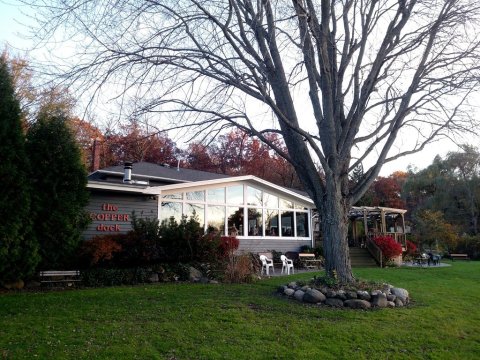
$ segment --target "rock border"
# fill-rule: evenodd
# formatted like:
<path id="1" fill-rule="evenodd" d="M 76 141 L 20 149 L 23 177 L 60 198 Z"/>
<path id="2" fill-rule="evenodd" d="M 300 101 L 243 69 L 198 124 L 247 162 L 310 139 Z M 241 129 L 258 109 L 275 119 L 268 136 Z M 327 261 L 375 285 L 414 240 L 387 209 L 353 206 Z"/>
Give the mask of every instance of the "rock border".
<path id="1" fill-rule="evenodd" d="M 286 297 L 291 298 L 303 303 L 323 305 L 335 308 L 343 308 L 360 309 L 364 310 L 374 308 L 391 308 L 404 307 L 410 303 L 410 298 L 409 293 L 406 289 L 395 287 L 389 284 L 383 284 L 380 289 L 368 291 L 364 290 L 351 290 L 333 289 L 326 286 L 319 288 L 312 287 L 307 285 L 303 286 L 299 285 L 295 282 L 291 282 L 278 288 L 278 293 Z"/>

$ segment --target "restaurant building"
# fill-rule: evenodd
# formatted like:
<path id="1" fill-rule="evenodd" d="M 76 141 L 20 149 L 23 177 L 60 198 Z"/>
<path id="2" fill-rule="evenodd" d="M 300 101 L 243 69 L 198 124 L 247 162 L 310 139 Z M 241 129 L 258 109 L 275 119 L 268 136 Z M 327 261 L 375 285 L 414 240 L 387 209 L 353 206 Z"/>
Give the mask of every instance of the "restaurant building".
<path id="1" fill-rule="evenodd" d="M 298 251 L 302 245 L 313 246 L 312 233 L 312 216 L 313 202 L 308 196 L 300 192 L 285 188 L 253 176 L 229 176 L 189 169 L 177 168 L 142 162 L 96 170 L 88 176 L 88 188 L 91 192 L 90 201 L 87 210 L 92 221 L 84 233 L 86 239 L 108 233 L 124 233 L 131 229 L 132 215 L 143 218 L 157 218 L 161 221 L 175 218 L 178 222 L 184 214 L 189 217 L 195 214 L 206 230 L 215 230 L 225 235 L 236 235 L 240 243 L 239 250 L 257 252 L 270 250 L 285 251 Z"/>

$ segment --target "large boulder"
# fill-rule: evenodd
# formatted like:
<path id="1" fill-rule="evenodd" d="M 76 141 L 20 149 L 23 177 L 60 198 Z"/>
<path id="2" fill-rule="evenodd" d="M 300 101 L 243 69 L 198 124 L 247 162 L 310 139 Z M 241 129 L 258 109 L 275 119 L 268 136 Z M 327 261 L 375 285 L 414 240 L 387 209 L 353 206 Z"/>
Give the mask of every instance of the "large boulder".
<path id="1" fill-rule="evenodd" d="M 393 288 L 389 291 L 399 299 L 401 300 L 404 305 L 409 303 L 409 294 L 407 290 L 402 288 Z"/>
<path id="2" fill-rule="evenodd" d="M 336 296 L 336 298 L 343 300 L 347 300 L 347 296 L 345 291 L 343 290 L 338 290 Z"/>
<path id="3" fill-rule="evenodd" d="M 371 295 L 366 291 L 361 290 L 357 291 L 357 293 L 358 299 L 369 301 L 371 299 Z"/>
<path id="4" fill-rule="evenodd" d="M 346 294 L 347 299 L 357 299 L 358 297 L 357 293 L 354 291 L 347 291 Z"/>
<path id="5" fill-rule="evenodd" d="M 288 296 L 293 296 L 293 295 L 295 292 L 295 290 L 290 288 L 286 288 L 284 291 L 284 294 Z"/>
<path id="6" fill-rule="evenodd" d="M 317 303 L 325 301 L 326 298 L 324 294 L 318 290 L 314 289 L 310 289 L 306 291 L 303 297 L 303 301 L 305 302 L 312 303 Z"/>
<path id="7" fill-rule="evenodd" d="M 333 307 L 340 308 L 340 307 L 344 307 L 344 301 L 339 298 L 327 298 L 325 302 L 326 305 Z"/>
<path id="8" fill-rule="evenodd" d="M 200 282 L 203 276 L 202 272 L 195 268 L 190 266 L 189 269 L 189 280 L 192 282 Z"/>
<path id="9" fill-rule="evenodd" d="M 294 296 L 295 299 L 299 301 L 303 301 L 303 298 L 305 294 L 305 292 L 301 290 L 296 290 L 293 296 Z"/>
<path id="10" fill-rule="evenodd" d="M 388 302 L 387 297 L 384 293 L 380 292 L 376 294 L 378 295 L 373 296 L 372 305 L 372 306 L 382 308 L 384 308 L 388 306 Z"/>
<path id="11" fill-rule="evenodd" d="M 369 301 L 358 299 L 349 299 L 351 300 L 347 300 L 344 302 L 344 306 L 354 309 L 367 309 L 371 308 L 371 305 Z"/>

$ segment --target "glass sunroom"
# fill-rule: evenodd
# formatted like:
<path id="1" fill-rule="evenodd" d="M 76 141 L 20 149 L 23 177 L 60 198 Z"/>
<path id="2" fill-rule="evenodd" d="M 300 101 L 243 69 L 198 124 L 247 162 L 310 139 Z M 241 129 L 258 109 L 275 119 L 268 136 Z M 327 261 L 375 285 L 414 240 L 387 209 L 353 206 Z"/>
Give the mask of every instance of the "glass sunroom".
<path id="1" fill-rule="evenodd" d="M 189 217 L 195 214 L 206 231 L 217 231 L 224 235 L 235 235 L 240 241 L 240 249 L 253 252 L 270 250 L 285 251 L 297 251 L 302 244 L 312 246 L 311 211 L 313 204 L 309 198 L 290 190 L 251 176 L 245 176 L 226 179 L 152 187 L 149 192 L 158 196 L 158 216 L 160 221 L 168 220 L 172 217 L 179 221 L 184 214 Z"/>

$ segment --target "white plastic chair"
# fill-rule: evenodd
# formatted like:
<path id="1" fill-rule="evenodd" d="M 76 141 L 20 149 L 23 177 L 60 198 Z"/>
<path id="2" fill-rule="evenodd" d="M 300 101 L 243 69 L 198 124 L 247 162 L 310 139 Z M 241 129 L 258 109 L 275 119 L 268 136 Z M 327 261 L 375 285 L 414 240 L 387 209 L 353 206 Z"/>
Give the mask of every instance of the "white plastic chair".
<path id="1" fill-rule="evenodd" d="M 290 274 L 290 269 L 292 270 L 292 274 L 294 274 L 294 270 L 293 261 L 289 259 L 284 255 L 281 255 L 282 266 L 282 270 L 281 273 L 283 274 L 285 270 L 288 275 Z"/>
<path id="2" fill-rule="evenodd" d="M 262 265 L 261 274 L 263 275 L 265 269 L 265 272 L 268 277 L 269 275 L 269 268 L 271 268 L 273 273 L 274 273 L 273 260 L 268 258 L 264 255 L 260 255 L 260 259 L 262 263 Z"/>

